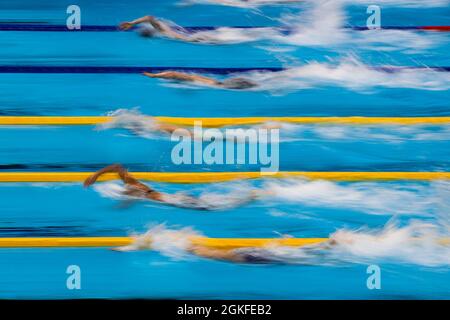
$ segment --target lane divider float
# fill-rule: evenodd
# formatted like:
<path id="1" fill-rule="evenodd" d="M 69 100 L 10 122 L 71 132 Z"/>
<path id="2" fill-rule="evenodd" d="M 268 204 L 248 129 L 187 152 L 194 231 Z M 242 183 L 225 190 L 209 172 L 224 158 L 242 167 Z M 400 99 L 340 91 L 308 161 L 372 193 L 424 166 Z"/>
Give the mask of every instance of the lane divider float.
<path id="1" fill-rule="evenodd" d="M 69 30 L 66 25 L 42 23 L 41 24 L 35 23 L 0 23 L 0 31 L 12 31 L 55 32 L 111 32 L 120 31 L 117 25 L 82 25 L 80 30 Z M 266 28 L 277 29 L 284 34 L 288 34 L 292 33 L 292 29 L 283 27 L 247 26 L 186 26 L 182 28 L 190 32 L 209 31 L 221 28 L 246 29 L 257 29 Z M 377 30 L 382 30 L 424 31 L 450 32 L 450 26 L 384 26 Z M 367 27 L 363 26 L 347 26 L 343 28 L 356 31 L 366 31 L 371 30 Z M 140 27 L 134 27 L 129 30 L 136 30 Z"/>
<path id="2" fill-rule="evenodd" d="M 61 248 L 84 247 L 110 247 L 125 246 L 133 244 L 136 240 L 132 237 L 62 237 L 40 238 L 32 238 L 22 237 L 20 238 L 0 238 L 0 248 Z M 219 238 L 197 237 L 191 237 L 189 240 L 191 244 L 205 247 L 210 249 L 225 250 L 231 250 L 243 248 L 260 248 L 272 246 L 298 247 L 321 244 L 328 242 L 331 238 Z M 437 240 L 438 245 L 450 245 L 450 238 L 442 238 Z M 151 247 L 151 240 L 147 240 L 146 246 Z"/>
<path id="3" fill-rule="evenodd" d="M 32 238 L 22 237 L 20 238 L 0 238 L 0 248 L 53 247 L 60 247 L 64 248 L 73 247 L 107 247 L 124 246 L 133 244 L 135 240 L 133 237 L 62 237 L 40 238 Z M 298 247 L 322 243 L 328 241 L 328 238 L 281 238 L 277 239 L 267 238 L 218 238 L 196 237 L 192 237 L 188 240 L 194 245 L 199 245 L 213 249 L 217 249 L 230 250 L 247 247 L 262 247 L 274 245 L 281 246 Z M 149 246 L 151 241 L 149 240 Z"/>
<path id="4" fill-rule="evenodd" d="M 450 124 L 450 117 L 363 117 L 359 116 L 339 117 L 238 117 L 227 117 L 209 118 L 201 117 L 197 118 L 187 117 L 178 117 L 156 116 L 148 118 L 164 123 L 167 123 L 182 126 L 194 126 L 195 121 L 200 121 L 203 127 L 217 127 L 243 125 L 255 125 L 270 122 L 288 123 L 297 124 L 331 124 L 354 125 L 441 125 Z M 65 125 L 99 125 L 114 121 L 115 118 L 110 116 L 0 116 L 0 125 L 50 125 L 54 126 Z"/>
<path id="5" fill-rule="evenodd" d="M 0 65 L 0 73 L 47 74 L 134 74 L 146 72 L 156 73 L 166 71 L 174 71 L 221 75 L 226 75 L 238 73 L 253 72 L 280 72 L 288 69 L 281 67 L 194 67 L 170 66 L 56 66 L 34 65 Z M 438 66 L 434 67 L 420 66 L 370 66 L 369 69 L 390 73 L 405 70 L 429 71 L 444 72 L 450 72 L 450 66 Z"/>
<path id="6" fill-rule="evenodd" d="M 132 172 L 133 176 L 140 180 L 145 180 L 157 182 L 190 184 L 199 183 L 214 183 L 241 180 L 265 178 L 288 179 L 326 180 L 355 182 L 360 181 L 419 181 L 450 180 L 450 172 L 315 172 L 283 171 L 263 174 L 257 170 L 253 172 Z M 66 182 L 82 182 L 94 172 L 0 172 L 0 183 L 20 182 L 27 183 L 50 182 L 61 183 Z M 97 181 L 109 181 L 119 179 L 116 173 L 108 173 L 101 176 Z"/>

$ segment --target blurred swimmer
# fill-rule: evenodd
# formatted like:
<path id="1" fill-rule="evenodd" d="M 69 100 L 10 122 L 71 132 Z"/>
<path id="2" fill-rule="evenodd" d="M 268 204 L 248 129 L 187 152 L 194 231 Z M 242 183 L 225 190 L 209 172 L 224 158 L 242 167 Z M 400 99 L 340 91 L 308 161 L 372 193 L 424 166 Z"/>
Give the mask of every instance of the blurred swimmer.
<path id="1" fill-rule="evenodd" d="M 149 37 L 160 36 L 175 40 L 193 43 L 216 44 L 228 44 L 255 41 L 283 35 L 283 29 L 270 27 L 257 27 L 253 28 L 237 27 L 220 27 L 211 29 L 207 28 L 199 28 L 194 30 L 191 28 L 183 28 L 170 21 L 150 16 L 145 16 L 132 21 L 119 23 L 119 30 L 128 30 L 136 26 L 141 25 L 139 31 L 142 36 Z"/>
<path id="2" fill-rule="evenodd" d="M 128 30 L 137 25 L 144 24 L 144 28 L 141 29 L 141 35 L 147 37 L 151 37 L 160 35 L 171 39 L 189 42 L 211 42 L 213 39 L 206 36 L 202 37 L 197 35 L 196 36 L 197 32 L 190 32 L 182 27 L 176 26 L 169 22 L 164 21 L 155 17 L 149 15 L 127 22 L 122 22 L 119 26 L 119 30 Z"/>
<path id="3" fill-rule="evenodd" d="M 259 85 L 255 82 L 246 78 L 237 77 L 235 78 L 230 78 L 223 81 L 208 77 L 188 73 L 173 71 L 163 71 L 165 72 L 155 73 L 144 72 L 143 75 L 153 78 L 158 78 L 183 82 L 190 82 L 198 84 L 203 84 L 209 86 L 227 89 L 242 90 L 254 88 Z"/>
<path id="4" fill-rule="evenodd" d="M 277 254 L 277 247 L 241 247 L 233 249 L 222 249 L 212 247 L 206 244 L 202 244 L 198 241 L 191 241 L 182 234 L 164 235 L 164 241 L 167 241 L 180 244 L 186 252 L 204 258 L 222 261 L 247 264 L 277 264 L 298 263 L 298 260 L 290 260 L 281 254 Z M 152 249 L 155 242 L 159 242 L 158 237 L 158 232 L 149 231 L 144 236 L 137 236 L 132 244 L 115 248 L 111 250 L 123 252 Z M 319 252 L 330 248 L 337 245 L 336 241 L 324 239 L 313 244 L 302 246 L 303 251 Z M 291 250 L 298 249 L 292 247 Z M 308 262 L 306 260 L 302 262 Z"/>
<path id="5" fill-rule="evenodd" d="M 262 6 L 266 5 L 289 4 L 296 4 L 304 2 L 306 0 L 189 0 L 184 2 L 188 4 L 190 3 L 209 4 L 214 4 L 228 6 L 245 7 Z"/>
<path id="6" fill-rule="evenodd" d="M 96 172 L 87 178 L 84 182 L 84 187 L 88 187 L 94 184 L 98 178 L 107 173 L 117 173 L 119 177 L 125 185 L 125 191 L 122 193 L 127 196 L 139 199 L 154 201 L 177 207 L 198 210 L 203 210 L 208 211 L 224 209 L 224 206 L 219 203 L 212 203 L 199 198 L 194 197 L 181 192 L 170 194 L 159 192 L 153 189 L 147 185 L 141 182 L 131 175 L 124 167 L 119 164 L 112 164 Z M 254 190 L 250 191 L 248 196 L 233 200 L 232 206 L 242 205 L 255 200 L 264 194 L 262 191 Z"/>

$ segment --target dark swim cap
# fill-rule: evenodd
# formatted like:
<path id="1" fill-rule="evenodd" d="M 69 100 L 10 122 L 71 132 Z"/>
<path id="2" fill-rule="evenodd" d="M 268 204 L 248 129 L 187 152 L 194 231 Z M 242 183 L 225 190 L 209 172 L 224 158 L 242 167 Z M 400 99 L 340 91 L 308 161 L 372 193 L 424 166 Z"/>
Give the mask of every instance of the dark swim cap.
<path id="1" fill-rule="evenodd" d="M 232 78 L 226 80 L 222 82 L 222 86 L 228 89 L 249 89 L 257 86 L 257 83 L 254 82 L 248 79 L 242 78 Z"/>

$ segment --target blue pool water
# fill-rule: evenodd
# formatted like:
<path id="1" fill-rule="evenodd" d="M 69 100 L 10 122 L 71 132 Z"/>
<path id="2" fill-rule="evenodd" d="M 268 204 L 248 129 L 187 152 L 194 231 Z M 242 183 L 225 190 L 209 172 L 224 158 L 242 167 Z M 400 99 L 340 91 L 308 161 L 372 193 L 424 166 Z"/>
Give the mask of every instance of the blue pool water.
<path id="1" fill-rule="evenodd" d="M 445 181 L 415 182 L 342 182 L 262 179 L 255 181 L 200 185 L 150 183 L 157 189 L 171 193 L 183 191 L 198 195 L 208 203 L 222 206 L 222 211 L 204 212 L 139 201 L 125 206 L 117 198 L 118 182 L 103 183 L 86 190 L 78 183 L 0 183 L 0 237 L 47 237 L 120 236 L 145 233 L 149 228 L 163 238 L 172 232 L 182 235 L 201 234 L 211 237 L 250 238 L 293 237 L 332 237 L 352 240 L 351 244 L 319 253 L 302 250 L 276 250 L 272 253 L 283 263 L 272 265 L 239 264 L 194 257 L 178 247 L 162 247 L 155 251 L 115 252 L 104 248 L 42 249 L 0 249 L 0 298 L 63 299 L 73 298 L 302 299 L 448 299 L 450 295 L 450 249 L 433 241 L 450 235 L 450 184 Z M 76 32 L 0 31 L 0 70 L 5 66 L 106 66 L 244 68 L 287 68 L 281 79 L 268 73 L 249 72 L 244 75 L 263 83 L 259 89 L 245 91 L 227 90 L 166 82 L 137 74 L 47 73 L 0 73 L 0 116 L 103 115 L 124 108 L 145 122 L 145 116 L 212 117 L 278 116 L 381 116 L 385 117 L 450 116 L 450 73 L 422 67 L 450 67 L 448 33 L 396 30 L 351 31 L 344 26 L 365 26 L 367 16 L 364 1 L 350 1 L 344 6 L 316 1 L 316 6 L 307 5 L 240 8 L 207 4 L 177 5 L 176 0 L 132 1 L 78 1 L 84 25 L 112 25 L 148 14 L 166 18 L 182 26 L 244 26 L 300 28 L 292 35 L 265 37 L 260 34 L 233 34 L 231 43 L 210 45 L 141 38 L 137 32 Z M 122 124 L 112 128 L 85 126 L 47 127 L 0 127 L 0 171 L 93 171 L 112 163 L 121 163 L 132 171 L 186 172 L 191 171 L 241 171 L 260 170 L 258 165 L 175 165 L 170 158 L 174 142 L 165 135 L 134 129 L 124 116 Z M 450 171 L 450 125 L 400 126 L 291 125 L 282 127 L 280 137 L 280 171 Z M 411 26 L 450 25 L 450 5 L 445 1 L 392 0 L 382 5 L 382 26 Z M 2 24 L 65 24 L 68 0 L 6 1 L 0 2 L 0 30 Z M 368 290 L 366 268 L 375 263 L 382 269 L 382 290 Z M 227 202 L 227 194 L 237 201 L 256 188 L 269 191 L 271 196 L 240 206 Z M 78 265 L 82 271 L 81 290 L 67 290 L 67 266 Z M 390 73 L 379 68 L 388 66 L 413 67 Z"/>

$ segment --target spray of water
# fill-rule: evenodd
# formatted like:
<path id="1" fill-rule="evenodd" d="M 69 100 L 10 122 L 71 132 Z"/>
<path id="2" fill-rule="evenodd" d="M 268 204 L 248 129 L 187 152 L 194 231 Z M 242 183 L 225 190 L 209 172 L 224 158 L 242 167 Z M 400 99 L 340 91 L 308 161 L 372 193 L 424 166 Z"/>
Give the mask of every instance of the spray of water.
<path id="1" fill-rule="evenodd" d="M 228 210 L 245 205 L 255 200 L 254 188 L 247 183 L 243 182 L 237 182 L 235 183 L 211 185 L 207 191 L 203 190 L 196 192 L 198 190 L 193 190 L 189 193 L 181 191 L 174 193 L 167 194 L 163 193 L 161 195 L 163 203 L 165 204 L 187 209 L 198 209 L 210 211 L 217 211 Z M 114 182 L 97 183 L 92 187 L 103 197 L 122 201 L 129 200 L 142 200 L 142 198 L 138 198 L 131 196 L 125 194 L 126 188 L 121 184 Z M 198 192 L 198 195 L 193 194 Z"/>
<path id="2" fill-rule="evenodd" d="M 277 72 L 257 72 L 249 73 L 246 77 L 261 85 L 251 90 L 262 90 L 274 92 L 274 93 L 294 91 L 303 89 L 327 86 L 340 87 L 360 92 L 370 93 L 376 88 L 403 88 L 438 91 L 439 90 L 448 90 L 450 87 L 450 73 L 437 71 L 433 69 L 394 68 L 390 72 L 388 66 L 382 69 L 378 68 L 374 68 L 366 65 L 354 57 L 347 57 L 336 63 L 328 63 L 310 62 L 302 66 L 289 68 L 283 71 Z"/>
<path id="3" fill-rule="evenodd" d="M 244 248 L 233 250 L 236 255 L 251 255 L 274 263 L 291 264 L 330 265 L 380 263 L 401 263 L 412 264 L 429 267 L 450 267 L 450 247 L 443 239 L 448 236 L 448 231 L 442 230 L 438 224 L 426 223 L 419 221 L 411 221 L 408 225 L 401 226 L 393 222 L 388 223 L 384 228 L 371 230 L 366 228 L 355 230 L 341 229 L 330 235 L 330 241 L 321 244 L 298 248 L 272 245 L 261 248 Z M 120 249 L 125 251 L 149 249 L 154 250 L 173 259 L 190 259 L 190 238 L 201 234 L 190 228 L 174 229 L 169 229 L 163 224 L 149 229 L 145 234 L 133 236 L 135 240 L 134 244 Z"/>
<path id="4" fill-rule="evenodd" d="M 180 3 L 183 5 L 204 4 L 229 6 L 234 7 L 247 8 L 251 9 L 263 6 L 274 5 L 291 6 L 313 2 L 316 0 L 185 0 Z M 377 0 L 373 1 L 367 0 L 336 0 L 336 2 L 340 2 L 351 5 L 353 4 L 358 5 L 373 5 L 373 4 L 385 6 L 410 7 L 414 8 L 443 7 L 449 4 L 449 0 L 430 0 L 426 1 L 420 0 Z"/>
<path id="5" fill-rule="evenodd" d="M 428 216 L 435 215 L 437 204 L 444 202 L 448 204 L 449 200 L 441 197 L 441 193 L 450 190 L 450 183 L 443 181 L 437 181 L 430 184 L 386 184 L 373 182 L 343 183 L 339 183 L 321 180 L 311 181 L 306 181 L 293 180 L 291 181 L 281 181 L 267 182 L 265 188 L 274 196 L 283 201 L 287 201 L 300 204 L 311 207 L 318 207 L 346 209 L 370 214 L 387 215 L 395 215 L 395 214 Z"/>
<path id="6" fill-rule="evenodd" d="M 242 28 L 236 28 L 224 27 L 213 30 L 203 31 L 191 35 L 192 39 L 200 42 L 211 43 L 231 44 L 261 41 L 267 41 L 272 43 L 296 46 L 323 47 L 347 50 L 349 46 L 360 49 L 383 51 L 400 50 L 419 51 L 437 45 L 447 39 L 440 34 L 422 34 L 417 32 L 405 30 L 371 30 L 355 32 L 350 29 L 346 28 L 348 18 L 344 9 L 344 2 L 338 1 L 315 0 L 307 5 L 300 13 L 283 15 L 279 20 L 280 27 Z"/>
<path id="7" fill-rule="evenodd" d="M 347 125 L 325 124 L 310 124 L 306 125 L 276 122 L 268 122 L 263 124 L 249 127 L 242 126 L 242 128 L 263 129 L 279 128 L 281 134 L 279 142 L 308 141 L 322 140 L 335 141 L 374 141 L 390 143 L 401 143 L 409 141 L 443 141 L 450 140 L 450 125 L 413 125 L 409 126 L 395 125 Z M 124 129 L 129 131 L 134 135 L 149 139 L 160 139 L 169 136 L 161 134 L 152 117 L 141 113 L 138 108 L 132 109 L 119 109 L 108 114 L 113 117 L 112 121 L 97 126 L 96 130 Z M 210 139 L 209 133 L 205 133 L 204 139 Z M 237 137 L 240 137 L 240 132 L 237 132 Z M 229 127 L 221 129 L 222 131 Z"/>

